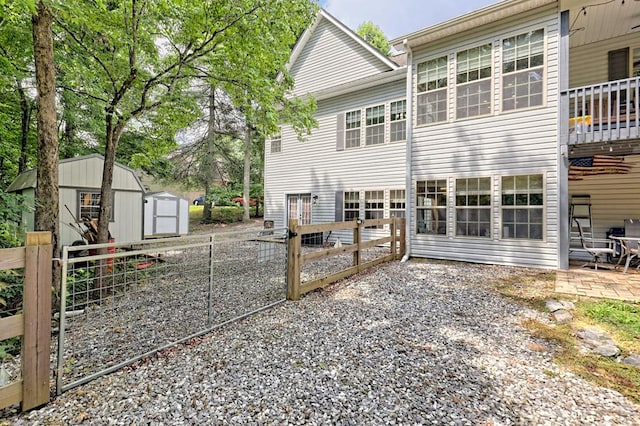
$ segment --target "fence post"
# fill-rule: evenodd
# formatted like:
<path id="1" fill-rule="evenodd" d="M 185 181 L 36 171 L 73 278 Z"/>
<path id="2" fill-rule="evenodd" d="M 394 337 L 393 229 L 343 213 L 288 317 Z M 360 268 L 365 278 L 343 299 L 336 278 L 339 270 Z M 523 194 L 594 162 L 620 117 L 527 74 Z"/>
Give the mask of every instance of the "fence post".
<path id="1" fill-rule="evenodd" d="M 390 224 L 390 231 L 392 240 L 391 243 L 391 249 L 390 254 L 394 256 L 394 258 L 397 258 L 397 235 L 396 237 L 397 229 L 396 225 L 397 221 L 397 218 L 392 216 L 392 220 Z"/>
<path id="2" fill-rule="evenodd" d="M 300 296 L 300 275 L 301 267 L 300 263 L 301 259 L 301 235 L 299 235 L 298 223 L 298 219 L 290 219 L 289 224 L 288 255 L 287 282 L 287 300 L 299 300 Z"/>
<path id="3" fill-rule="evenodd" d="M 400 221 L 400 246 L 399 255 L 397 256 L 401 257 L 405 255 L 406 253 L 406 237 L 407 239 L 406 230 L 406 218 L 401 218 Z"/>
<path id="4" fill-rule="evenodd" d="M 49 381 L 51 317 L 52 259 L 53 255 L 52 238 L 50 232 L 31 232 L 26 234 L 26 251 L 23 301 L 24 327 L 22 359 L 23 397 L 21 408 L 25 411 L 40 406 L 49 402 Z"/>
<path id="5" fill-rule="evenodd" d="M 361 256 L 361 244 L 363 221 L 358 219 L 357 223 L 357 227 L 354 228 L 353 233 L 353 244 L 356 244 L 356 250 L 353 254 L 353 266 L 357 267 L 357 271 L 360 272 Z"/>

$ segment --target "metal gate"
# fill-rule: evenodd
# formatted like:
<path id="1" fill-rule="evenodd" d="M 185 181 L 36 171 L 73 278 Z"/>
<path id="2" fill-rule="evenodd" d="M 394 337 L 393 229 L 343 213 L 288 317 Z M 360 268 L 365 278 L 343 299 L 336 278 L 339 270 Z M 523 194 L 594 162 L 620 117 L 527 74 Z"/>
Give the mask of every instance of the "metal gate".
<path id="1" fill-rule="evenodd" d="M 67 247 L 63 249 L 63 272 L 57 360 L 56 386 L 58 394 L 120 368 L 163 349 L 206 333 L 224 324 L 247 316 L 280 303 L 286 299 L 287 229 L 265 229 L 219 234 L 143 241 L 130 243 Z M 106 248 L 108 254 L 97 254 L 96 249 Z"/>

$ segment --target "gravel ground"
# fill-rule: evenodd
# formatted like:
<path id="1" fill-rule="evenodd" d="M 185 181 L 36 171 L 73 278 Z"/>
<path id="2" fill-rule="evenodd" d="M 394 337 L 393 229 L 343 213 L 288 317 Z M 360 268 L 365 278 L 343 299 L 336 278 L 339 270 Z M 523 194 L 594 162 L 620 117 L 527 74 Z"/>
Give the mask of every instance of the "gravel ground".
<path id="1" fill-rule="evenodd" d="M 533 338 L 520 324 L 523 319 L 534 317 L 547 322 L 549 317 L 504 299 L 487 285 L 490 280 L 520 271 L 512 268 L 465 264 L 414 262 L 384 264 L 329 288 L 224 327 L 215 332 L 80 387 L 72 389 L 37 411 L 3 419 L 10 424 L 274 424 L 432 424 L 477 425 L 583 424 L 640 425 L 640 408 L 615 391 L 600 388 L 558 368 L 551 360 L 554 348 L 546 342 Z"/>

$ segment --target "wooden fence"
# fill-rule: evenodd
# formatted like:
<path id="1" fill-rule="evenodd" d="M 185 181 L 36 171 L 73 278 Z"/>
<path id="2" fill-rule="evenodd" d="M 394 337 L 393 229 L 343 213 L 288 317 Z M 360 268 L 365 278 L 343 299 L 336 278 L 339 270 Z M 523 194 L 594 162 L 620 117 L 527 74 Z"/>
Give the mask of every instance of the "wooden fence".
<path id="1" fill-rule="evenodd" d="M 0 319 L 0 341 L 22 335 L 22 373 L 20 379 L 0 388 L 0 409 L 19 403 L 23 411 L 37 407 L 49 402 L 50 395 L 49 388 L 51 316 L 52 254 L 51 234 L 47 232 L 27 232 L 25 247 L 0 249 L 0 270 L 24 268 L 24 280 L 22 313 Z"/>
<path id="2" fill-rule="evenodd" d="M 405 251 L 405 219 L 393 218 L 378 219 L 307 225 L 298 225 L 298 221 L 294 219 L 290 220 L 289 225 L 288 269 L 287 276 L 288 287 L 286 296 L 290 300 L 297 300 L 304 294 L 353 275 L 377 264 L 400 258 Z M 353 259 L 352 266 L 333 274 L 307 282 L 301 282 L 301 271 L 303 265 L 316 261 L 346 253 L 353 253 Z M 353 244 L 345 244 L 340 247 L 331 247 L 307 253 L 302 252 L 302 240 L 304 235 L 328 232 L 340 231 L 353 229 Z M 389 236 L 370 240 L 363 242 L 362 238 L 364 228 L 379 225 L 388 225 Z M 362 258 L 363 250 L 383 245 L 389 243 L 390 250 L 389 254 L 363 263 Z"/>

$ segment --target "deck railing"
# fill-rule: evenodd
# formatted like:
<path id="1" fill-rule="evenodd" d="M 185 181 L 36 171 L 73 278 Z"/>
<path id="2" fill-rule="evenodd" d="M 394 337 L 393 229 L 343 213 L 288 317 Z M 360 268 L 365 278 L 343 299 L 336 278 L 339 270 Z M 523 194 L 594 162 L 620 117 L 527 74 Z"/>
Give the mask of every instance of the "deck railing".
<path id="1" fill-rule="evenodd" d="M 640 118 L 638 112 L 638 101 L 640 97 L 640 77 L 626 79 L 569 89 L 561 94 L 568 97 L 568 118 L 569 122 L 568 144 L 576 144 L 624 140 L 638 138 L 639 132 Z"/>

